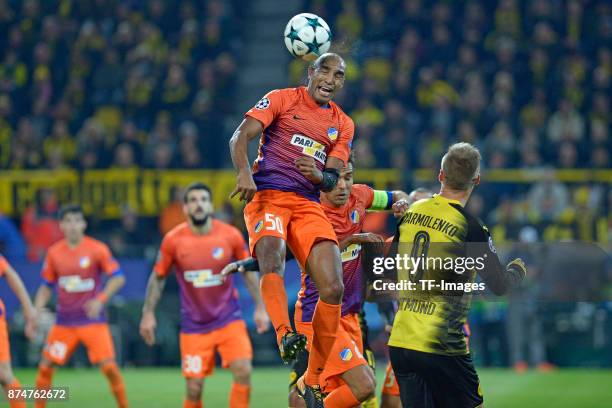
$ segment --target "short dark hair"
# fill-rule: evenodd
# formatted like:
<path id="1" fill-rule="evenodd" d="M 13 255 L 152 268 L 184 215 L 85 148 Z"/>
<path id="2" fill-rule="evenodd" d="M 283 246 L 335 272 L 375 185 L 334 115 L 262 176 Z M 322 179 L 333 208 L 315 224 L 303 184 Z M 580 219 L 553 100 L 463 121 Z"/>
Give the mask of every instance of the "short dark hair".
<path id="1" fill-rule="evenodd" d="M 347 165 L 349 164 L 353 165 L 354 168 L 355 164 L 355 151 L 353 150 L 352 149 L 349 153 L 348 162 L 347 160 Z"/>
<path id="2" fill-rule="evenodd" d="M 339 54 L 331 52 L 328 52 L 321 55 L 312 63 L 312 68 L 317 69 L 325 62 L 329 59 L 335 59 L 339 60 L 344 69 L 346 67 L 346 63 L 342 57 Z"/>
<path id="3" fill-rule="evenodd" d="M 62 206 L 61 207 L 58 212 L 58 218 L 59 220 L 63 220 L 66 215 L 75 213 L 84 216 L 84 213 L 82 207 L 78 204 L 70 203 L 72 204 L 66 204 Z"/>
<path id="4" fill-rule="evenodd" d="M 211 199 L 212 199 L 212 192 L 210 188 L 205 184 L 201 182 L 193 182 L 186 187 L 184 192 L 183 195 L 183 200 L 186 204 L 188 200 L 188 196 L 191 191 L 202 190 L 204 190 L 208 192 Z"/>

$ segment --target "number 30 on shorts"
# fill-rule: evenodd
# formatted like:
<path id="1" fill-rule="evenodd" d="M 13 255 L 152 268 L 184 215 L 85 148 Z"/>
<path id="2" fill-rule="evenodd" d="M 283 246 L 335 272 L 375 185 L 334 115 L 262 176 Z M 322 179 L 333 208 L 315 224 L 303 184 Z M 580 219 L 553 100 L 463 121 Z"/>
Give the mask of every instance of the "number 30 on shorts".
<path id="1" fill-rule="evenodd" d="M 183 362 L 183 368 L 184 372 L 188 373 L 199 374 L 202 369 L 202 358 L 197 355 L 185 355 Z"/>
<path id="2" fill-rule="evenodd" d="M 284 234 L 283 229 L 283 225 L 281 220 L 280 217 L 276 216 L 273 214 L 269 213 L 265 213 L 265 226 L 266 230 L 276 231 L 280 233 L 280 234 Z"/>

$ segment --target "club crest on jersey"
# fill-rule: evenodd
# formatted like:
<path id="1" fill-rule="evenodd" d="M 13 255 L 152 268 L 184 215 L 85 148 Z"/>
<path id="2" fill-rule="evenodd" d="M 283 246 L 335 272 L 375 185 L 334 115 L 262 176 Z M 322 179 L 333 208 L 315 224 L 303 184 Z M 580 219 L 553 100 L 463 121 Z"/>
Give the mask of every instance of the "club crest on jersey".
<path id="1" fill-rule="evenodd" d="M 330 129 L 329 127 L 327 134 L 329 138 L 331 141 L 335 141 L 337 139 L 338 135 L 338 130 L 335 128 L 331 127 Z"/>
<path id="2" fill-rule="evenodd" d="M 352 351 L 348 348 L 345 348 L 340 352 L 340 356 L 341 360 L 346 362 L 351 360 L 351 359 L 353 355 Z"/>
<path id="3" fill-rule="evenodd" d="M 213 249 L 212 254 L 213 258 L 218 260 L 222 258 L 224 254 L 224 251 L 222 247 L 217 247 Z"/>
<path id="4" fill-rule="evenodd" d="M 255 233 L 259 233 L 262 230 L 263 226 L 263 220 L 259 220 L 261 221 L 257 222 L 254 228 Z"/>
<path id="5" fill-rule="evenodd" d="M 356 209 L 352 211 L 350 215 L 351 221 L 355 224 L 357 224 L 359 222 L 360 218 L 358 211 Z"/>
<path id="6" fill-rule="evenodd" d="M 91 265 L 91 261 L 89 257 L 88 256 L 84 256 L 79 259 L 79 266 L 84 269 L 89 267 Z"/>
<path id="7" fill-rule="evenodd" d="M 270 104 L 270 100 L 267 97 L 263 97 L 255 106 L 255 108 L 259 110 L 264 110 L 268 108 Z"/>

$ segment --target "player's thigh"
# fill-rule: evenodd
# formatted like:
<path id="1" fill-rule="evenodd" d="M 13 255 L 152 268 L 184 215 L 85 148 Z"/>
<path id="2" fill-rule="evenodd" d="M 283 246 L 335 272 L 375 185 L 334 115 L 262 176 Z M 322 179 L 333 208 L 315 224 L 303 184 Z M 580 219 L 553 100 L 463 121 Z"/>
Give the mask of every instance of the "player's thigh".
<path id="1" fill-rule="evenodd" d="M 207 333 L 180 333 L 179 340 L 180 346 L 182 374 L 187 379 L 193 378 L 200 379 L 210 375 L 214 372 L 215 360 L 215 331 Z"/>
<path id="2" fill-rule="evenodd" d="M 479 379 L 472 361 L 469 355 L 462 356 L 436 356 L 438 362 L 429 366 L 434 370 L 430 375 L 429 382 L 432 393 L 433 400 L 436 407 L 449 408 L 471 408 L 479 406 L 483 404 L 483 396 Z"/>
<path id="3" fill-rule="evenodd" d="M 249 240 L 249 245 L 251 254 L 256 254 L 256 248 L 260 247 L 259 241 L 265 237 L 273 237 L 282 240 L 283 242 L 287 240 L 287 232 L 292 213 L 290 208 L 291 204 L 288 193 L 270 190 L 265 190 L 256 193 L 252 201 L 245 206 L 244 212 L 245 224 L 248 232 Z"/>
<path id="4" fill-rule="evenodd" d="M 237 320 L 230 323 L 218 330 L 218 336 L 216 342 L 216 346 L 222 360 L 222 366 L 225 368 L 231 367 L 231 364 L 236 361 L 244 361 L 244 363 L 235 368 L 242 370 L 241 374 L 245 375 L 244 370 L 248 369 L 248 373 L 250 376 L 251 366 L 253 355 L 252 347 L 247 328 L 244 320 Z M 249 365 L 245 365 L 247 361 Z"/>
<path id="5" fill-rule="evenodd" d="M 432 391 L 428 386 L 427 382 L 423 376 L 419 373 L 419 362 L 412 358 L 411 351 L 397 347 L 389 347 L 389 351 L 392 367 L 399 389 L 402 406 L 414 408 L 433 408 Z"/>
<path id="6" fill-rule="evenodd" d="M 201 397 L 204 385 L 204 377 L 198 378 L 185 378 L 186 384 L 186 393 L 190 400 L 197 400 L 201 399 Z"/>
<path id="7" fill-rule="evenodd" d="M 77 328 L 79 339 L 83 344 L 86 349 L 89 360 L 92 364 L 98 364 L 104 361 L 115 360 L 115 355 L 114 346 L 110 329 L 107 323 L 93 323 Z"/>
<path id="8" fill-rule="evenodd" d="M 291 221 L 288 227 L 287 239 L 287 243 L 300 265 L 304 268 L 308 268 L 308 262 L 315 262 L 313 258 L 312 253 L 317 244 L 329 241 L 332 243 L 338 244 L 337 238 L 332 226 L 324 212 L 320 204 L 313 202 L 302 197 L 298 197 L 292 211 Z M 330 262 L 335 261 L 334 265 L 341 271 L 339 249 L 337 254 L 330 248 L 319 249 L 319 256 L 324 255 L 332 257 L 330 261 L 320 260 L 326 265 Z M 312 266 L 318 267 L 318 262 Z"/>
<path id="9" fill-rule="evenodd" d="M 59 365 L 64 365 L 69 359 L 79 343 L 79 338 L 76 327 L 57 325 L 53 325 L 50 330 L 47 337 L 43 352 L 43 357 L 54 364 Z"/>
<path id="10" fill-rule="evenodd" d="M 276 273 L 283 276 L 285 267 L 286 249 L 286 245 L 284 240 L 280 238 L 271 236 L 264 236 L 256 243 L 254 250 L 259 264 L 259 268 L 262 274 L 269 273 Z"/>
<path id="11" fill-rule="evenodd" d="M 337 303 L 341 301 L 344 289 L 342 275 L 342 269 L 339 249 L 334 241 L 326 240 L 317 243 L 312 249 L 308 257 L 306 266 L 306 270 L 313 281 L 319 293 L 320 299 L 328 303 Z"/>
<path id="12" fill-rule="evenodd" d="M 371 384 L 368 380 L 374 382 L 374 378 L 370 368 L 362 353 L 358 344 L 354 341 L 346 330 L 341 325 L 338 330 L 335 342 L 330 353 L 324 369 L 320 377 L 323 390 L 328 393 L 345 383 L 345 379 L 341 376 L 357 367 L 361 367 L 367 371 L 358 370 L 353 373 L 360 374 L 366 373 L 363 378 L 364 382 L 363 387 L 368 388 Z M 369 372 L 371 377 L 366 376 Z"/>

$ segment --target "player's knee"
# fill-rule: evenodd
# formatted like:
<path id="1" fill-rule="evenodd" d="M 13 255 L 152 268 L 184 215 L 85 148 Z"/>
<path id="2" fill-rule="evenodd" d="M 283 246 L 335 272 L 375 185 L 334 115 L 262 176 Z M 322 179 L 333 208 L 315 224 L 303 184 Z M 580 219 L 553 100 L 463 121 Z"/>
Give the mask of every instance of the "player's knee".
<path id="1" fill-rule="evenodd" d="M 330 283 L 318 289 L 320 298 L 326 303 L 337 304 L 342 300 L 344 290 L 344 286 L 343 282 L 339 280 Z"/>
<path id="2" fill-rule="evenodd" d="M 306 406 L 304 401 L 299 395 L 295 387 L 293 387 L 290 392 L 289 395 L 289 407 L 292 408 L 305 408 Z"/>
<path id="3" fill-rule="evenodd" d="M 187 379 L 186 383 L 187 385 L 187 397 L 191 400 L 198 400 L 201 398 L 203 387 L 203 380 L 201 379 Z"/>
<path id="4" fill-rule="evenodd" d="M 359 380 L 349 385 L 353 394 L 355 398 L 362 402 L 368 399 L 374 395 L 376 391 L 376 384 L 374 376 L 370 373 L 366 374 L 364 372 L 364 376 L 360 376 Z"/>
<path id="5" fill-rule="evenodd" d="M 251 362 L 248 360 L 238 360 L 231 364 L 231 369 L 235 382 L 241 384 L 250 385 L 250 378 L 252 369 L 251 366 Z"/>
<path id="6" fill-rule="evenodd" d="M 14 379 L 14 376 L 11 367 L 9 363 L 1 363 L 0 366 L 0 385 L 4 386 L 12 383 Z"/>

